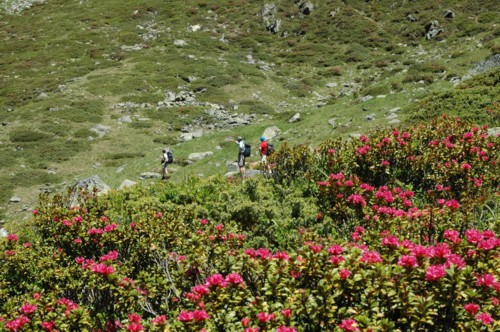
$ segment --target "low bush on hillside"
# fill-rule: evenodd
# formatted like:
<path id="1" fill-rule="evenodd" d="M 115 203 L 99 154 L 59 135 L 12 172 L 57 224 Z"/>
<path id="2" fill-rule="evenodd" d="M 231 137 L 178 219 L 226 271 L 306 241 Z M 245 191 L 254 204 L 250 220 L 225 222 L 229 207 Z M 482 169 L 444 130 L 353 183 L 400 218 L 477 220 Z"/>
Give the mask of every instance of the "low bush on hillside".
<path id="1" fill-rule="evenodd" d="M 273 172 L 270 179 L 191 179 L 182 184 L 163 183 L 126 189 L 99 196 L 94 192 L 80 192 L 77 200 L 71 191 L 66 195 L 42 196 L 26 233 L 9 235 L 0 242 L 0 328 L 7 331 L 54 330 L 133 331 L 305 331 L 432 330 L 436 331 L 495 330 L 500 326 L 499 306 L 500 278 L 498 224 L 500 210 L 498 196 L 500 183 L 498 137 L 487 136 L 486 127 L 473 125 L 459 119 L 442 117 L 426 125 L 400 130 L 377 131 L 350 141 L 338 140 L 326 142 L 318 148 L 282 145 L 270 159 Z"/>

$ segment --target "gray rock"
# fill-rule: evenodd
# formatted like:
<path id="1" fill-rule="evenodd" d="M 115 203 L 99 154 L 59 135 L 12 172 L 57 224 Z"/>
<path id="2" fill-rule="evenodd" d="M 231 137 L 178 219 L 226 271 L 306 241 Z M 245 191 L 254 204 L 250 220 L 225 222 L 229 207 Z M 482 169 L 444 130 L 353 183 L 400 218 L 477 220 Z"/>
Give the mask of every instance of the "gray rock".
<path id="1" fill-rule="evenodd" d="M 176 46 L 183 47 L 181 46 L 186 46 L 187 44 L 188 43 L 184 40 L 181 40 L 177 39 L 179 40 L 174 40 L 174 45 Z"/>
<path id="2" fill-rule="evenodd" d="M 375 119 L 375 115 L 373 112 L 372 114 L 365 116 L 365 119 L 369 121 L 371 121 Z"/>
<path id="3" fill-rule="evenodd" d="M 413 15 L 409 14 L 406 16 L 406 17 L 408 21 L 412 22 L 416 22 L 417 20 Z"/>
<path id="4" fill-rule="evenodd" d="M 443 15 L 444 18 L 452 19 L 455 18 L 455 14 L 454 12 L 450 10 L 446 10 Z"/>
<path id="5" fill-rule="evenodd" d="M 189 154 L 188 159 L 194 161 L 196 161 L 201 160 L 213 155 L 213 152 L 211 151 L 207 151 L 205 152 L 193 153 Z"/>
<path id="6" fill-rule="evenodd" d="M 82 192 L 94 193 L 94 192 L 98 195 L 106 194 L 111 189 L 109 185 L 102 181 L 99 176 L 93 175 L 91 177 L 77 181 L 71 188 L 71 193 L 69 202 L 70 206 L 75 206 L 79 204 L 82 197 Z"/>
<path id="7" fill-rule="evenodd" d="M 8 236 L 9 234 L 4 228 L 0 228 L 0 238 L 4 238 Z"/>
<path id="8" fill-rule="evenodd" d="M 500 134 L 500 127 L 495 127 L 493 128 L 489 128 L 488 131 L 487 130 L 489 136 L 497 136 L 497 138 Z"/>
<path id="9" fill-rule="evenodd" d="M 359 98 L 359 102 L 363 102 L 362 103 L 370 100 L 374 98 L 373 96 L 369 95 Z"/>
<path id="10" fill-rule="evenodd" d="M 292 123 L 296 122 L 300 120 L 300 113 L 297 113 L 287 122 Z"/>
<path id="11" fill-rule="evenodd" d="M 400 111 L 402 109 L 399 107 L 395 107 L 397 108 L 394 108 L 388 111 L 388 113 L 396 113 Z"/>
<path id="12" fill-rule="evenodd" d="M 118 119 L 117 121 L 123 123 L 131 123 L 132 121 L 131 116 L 129 115 L 125 115 L 127 116 L 124 116 Z"/>
<path id="13" fill-rule="evenodd" d="M 21 198 L 17 197 L 18 196 L 14 196 L 10 198 L 9 203 L 19 203 L 21 202 Z"/>
<path id="14" fill-rule="evenodd" d="M 462 79 L 463 80 L 465 80 L 477 75 L 492 68 L 499 67 L 500 65 L 500 54 L 495 54 L 486 60 L 474 65 Z"/>
<path id="15" fill-rule="evenodd" d="M 228 163 L 227 166 L 228 172 L 239 172 L 239 167 L 237 163 L 235 162 L 230 162 L 232 163 Z"/>
<path id="16" fill-rule="evenodd" d="M 338 86 L 339 85 L 335 82 L 329 82 L 331 83 L 327 83 L 326 86 L 326 87 L 330 88 L 334 88 Z"/>
<path id="17" fill-rule="evenodd" d="M 387 120 L 390 120 L 398 118 L 398 115 L 395 113 L 389 113 L 386 117 Z"/>
<path id="18" fill-rule="evenodd" d="M 262 136 L 266 137 L 267 140 L 271 140 L 277 137 L 281 134 L 281 130 L 276 126 L 272 126 L 265 129 L 263 134 Z"/>
<path id="19" fill-rule="evenodd" d="M 109 126 L 101 125 L 103 124 L 98 124 L 89 130 L 97 134 L 99 138 L 101 138 L 105 135 L 110 131 L 110 127 Z"/>
<path id="20" fill-rule="evenodd" d="M 139 179 L 143 180 L 146 179 L 160 179 L 162 177 L 161 174 L 154 172 L 144 172 L 139 175 Z"/>
<path id="21" fill-rule="evenodd" d="M 269 4 L 265 4 L 262 9 L 261 11 L 261 15 L 267 30 L 274 34 L 278 33 L 280 31 L 281 25 L 281 20 L 277 18 L 276 19 L 277 8 L 275 4 L 271 3 Z"/>
<path id="22" fill-rule="evenodd" d="M 125 188 L 131 187 L 137 184 L 138 183 L 131 180 L 126 179 L 126 180 L 123 181 L 118 188 L 118 190 L 123 190 Z"/>
<path id="23" fill-rule="evenodd" d="M 193 137 L 192 133 L 182 133 L 179 138 L 180 140 L 184 142 L 189 141 L 193 139 Z"/>
<path id="24" fill-rule="evenodd" d="M 389 121 L 388 120 L 388 124 L 399 124 L 400 122 L 400 120 L 398 119 L 393 119 Z"/>
<path id="25" fill-rule="evenodd" d="M 437 20 L 433 20 L 425 26 L 425 38 L 429 40 L 434 38 L 442 32 L 444 31 L 440 26 L 439 22 Z"/>

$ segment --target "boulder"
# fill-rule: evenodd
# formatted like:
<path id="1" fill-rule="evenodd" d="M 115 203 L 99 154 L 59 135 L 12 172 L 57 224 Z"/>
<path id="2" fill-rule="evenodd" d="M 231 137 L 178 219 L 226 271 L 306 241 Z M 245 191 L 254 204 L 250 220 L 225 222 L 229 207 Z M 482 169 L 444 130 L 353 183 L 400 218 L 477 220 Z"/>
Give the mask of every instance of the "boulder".
<path id="1" fill-rule="evenodd" d="M 432 21 L 428 23 L 425 27 L 425 38 L 429 40 L 434 38 L 442 32 L 444 31 L 440 26 L 439 22 L 436 20 L 432 20 Z"/>
<path id="2" fill-rule="evenodd" d="M 101 180 L 99 176 L 94 175 L 86 179 L 78 180 L 71 188 L 70 200 L 69 202 L 70 206 L 74 206 L 78 205 L 82 197 L 82 194 L 86 192 L 93 194 L 100 195 L 108 193 L 111 187 Z"/>
<path id="3" fill-rule="evenodd" d="M 118 190 L 123 190 L 125 188 L 131 187 L 137 184 L 138 183 L 127 179 L 123 181 L 118 188 Z"/>
<path id="4" fill-rule="evenodd" d="M 18 196 L 14 196 L 10 198 L 9 203 L 19 203 L 21 202 L 21 198 L 17 197 Z"/>
<path id="5" fill-rule="evenodd" d="M 205 152 L 193 153 L 189 154 L 188 159 L 194 161 L 196 161 L 201 160 L 213 155 L 213 152 L 211 151 L 207 151 Z"/>
<path id="6" fill-rule="evenodd" d="M 451 19 L 455 18 L 455 14 L 454 12 L 450 10 L 446 10 L 443 15 L 444 18 Z"/>
<path id="7" fill-rule="evenodd" d="M 3 238 L 8 236 L 8 232 L 3 228 L 0 228 L 0 238 Z"/>
<path id="8" fill-rule="evenodd" d="M 483 61 L 474 65 L 462 79 L 463 80 L 465 80 L 477 75 L 492 68 L 499 67 L 500 65 L 500 54 L 496 54 Z"/>
<path id="9" fill-rule="evenodd" d="M 297 113 L 287 122 L 292 123 L 296 122 L 300 120 L 300 113 Z"/>
<path id="10" fill-rule="evenodd" d="M 271 140 L 276 138 L 277 137 L 281 134 L 281 130 L 276 126 L 272 126 L 265 129 L 263 134 L 262 136 L 266 137 L 267 140 Z"/>

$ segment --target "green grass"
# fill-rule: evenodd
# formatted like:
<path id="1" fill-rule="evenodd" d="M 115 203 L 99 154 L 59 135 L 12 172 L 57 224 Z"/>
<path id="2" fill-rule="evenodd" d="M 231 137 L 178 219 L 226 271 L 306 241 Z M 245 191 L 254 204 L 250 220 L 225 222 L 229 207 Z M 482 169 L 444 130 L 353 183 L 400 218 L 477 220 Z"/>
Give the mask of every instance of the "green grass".
<path id="1" fill-rule="evenodd" d="M 267 126 L 277 125 L 283 133 L 277 142 L 318 144 L 325 139 L 358 133 L 386 126 L 385 113 L 392 108 L 400 106 L 399 121 L 422 121 L 445 111 L 492 124 L 498 121 L 481 111 L 498 99 L 498 77 L 486 74 L 457 88 L 448 83 L 451 77 L 463 77 L 472 66 L 500 50 L 499 19 L 494 14 L 497 1 L 453 1 L 401 3 L 329 0 L 316 3 L 311 15 L 303 16 L 294 2 L 282 0 L 276 1 L 276 15 L 282 22 L 280 34 L 267 32 L 259 14 L 265 1 L 220 1 L 210 0 L 165 2 L 152 0 L 147 3 L 87 0 L 82 2 L 50 1 L 13 16 L 1 14 L 0 27 L 1 50 L 0 120 L 7 123 L 0 133 L 2 183 L 1 207 L 5 207 L 10 196 L 16 192 L 33 192 L 27 200 L 30 205 L 36 200 L 38 180 L 24 181 L 16 175 L 23 164 L 46 173 L 48 168 L 56 170 L 56 176 L 45 179 L 73 183 L 76 179 L 97 174 L 115 188 L 126 178 L 137 180 L 141 172 L 158 170 L 159 149 L 164 146 L 172 146 L 180 163 L 174 163 L 173 181 L 182 181 L 192 175 L 225 174 L 225 163 L 235 159 L 235 147 L 223 140 L 228 136 L 242 135 L 256 142 Z M 115 108 L 121 102 L 156 104 L 165 99 L 166 91 L 178 92 L 182 90 L 196 91 L 196 102 L 238 106 L 237 112 L 258 115 L 252 125 L 205 133 L 202 139 L 179 143 L 180 129 L 204 117 L 205 105 L 191 105 L 159 110 L 139 107 Z M 446 31 L 435 40 L 428 41 L 423 37 L 424 25 L 436 18 Z M 214 156 L 190 165 L 182 163 L 190 152 L 213 151 Z M 110 127 L 110 131 L 102 138 L 90 130 L 98 123 Z M 441 17 L 444 7 L 455 10 L 456 18 L 449 21 Z M 358 98 L 367 95 L 387 95 L 364 103 L 358 103 Z M 297 112 L 301 112 L 301 121 L 291 124 L 287 121 Z M 129 114 L 134 122 L 120 124 L 117 119 Z M 201 31 L 189 32 L 187 26 L 200 24 Z M 410 22 L 405 18 L 409 12 L 418 18 L 416 22 Z M 155 33 L 156 39 L 142 39 L 150 30 Z M 186 46 L 174 46 L 174 40 L 186 40 Z M 338 125 L 335 129 L 327 121 L 336 118 Z M 127 50 L 132 45 L 141 45 L 140 50 Z M 365 116 L 374 113 L 374 121 L 367 121 Z M 327 88 L 326 83 L 336 83 L 337 87 Z M 126 164 L 119 174 L 116 169 Z M 256 62 L 248 63 L 248 55 Z M 320 102 L 327 106 L 315 107 Z M 6 214 L 0 209 L 0 218 Z"/>

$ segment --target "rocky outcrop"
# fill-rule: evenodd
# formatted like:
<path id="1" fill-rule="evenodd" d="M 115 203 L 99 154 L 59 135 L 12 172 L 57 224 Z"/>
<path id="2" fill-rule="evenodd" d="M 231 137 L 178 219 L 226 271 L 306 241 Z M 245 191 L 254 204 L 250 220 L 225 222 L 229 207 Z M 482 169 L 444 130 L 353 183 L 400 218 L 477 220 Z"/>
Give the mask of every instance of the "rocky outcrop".
<path id="1" fill-rule="evenodd" d="M 281 24 L 281 20 L 277 18 L 276 19 L 277 8 L 275 4 L 273 3 L 269 3 L 271 4 L 265 4 L 261 10 L 261 14 L 262 18 L 267 30 L 274 34 L 278 33 L 280 30 Z"/>
<path id="2" fill-rule="evenodd" d="M 437 20 L 433 20 L 425 26 L 425 38 L 429 40 L 434 38 L 444 31 L 444 30 L 445 29 L 441 28 L 440 24 Z"/>
<path id="3" fill-rule="evenodd" d="M 101 180 L 99 176 L 95 175 L 88 178 L 77 181 L 71 188 L 71 192 L 69 201 L 69 205 L 73 207 L 79 205 L 80 201 L 82 200 L 82 196 L 87 195 L 99 195 L 108 193 L 111 188 L 105 182 Z"/>
<path id="4" fill-rule="evenodd" d="M 486 60 L 474 65 L 462 79 L 463 80 L 468 79 L 492 68 L 499 67 L 500 65 L 500 54 L 495 54 Z"/>

